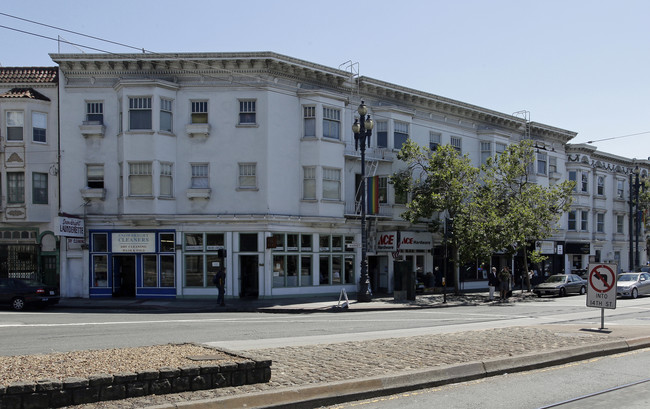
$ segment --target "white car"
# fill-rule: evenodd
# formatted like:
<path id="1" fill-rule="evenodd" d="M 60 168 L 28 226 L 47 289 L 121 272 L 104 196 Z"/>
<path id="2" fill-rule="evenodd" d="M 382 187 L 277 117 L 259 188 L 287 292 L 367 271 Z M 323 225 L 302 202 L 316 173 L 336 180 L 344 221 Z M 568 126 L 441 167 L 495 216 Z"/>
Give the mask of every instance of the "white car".
<path id="1" fill-rule="evenodd" d="M 617 295 L 625 297 L 637 298 L 639 295 L 650 294 L 650 274 L 643 272 L 630 272 L 620 274 L 617 278 Z"/>

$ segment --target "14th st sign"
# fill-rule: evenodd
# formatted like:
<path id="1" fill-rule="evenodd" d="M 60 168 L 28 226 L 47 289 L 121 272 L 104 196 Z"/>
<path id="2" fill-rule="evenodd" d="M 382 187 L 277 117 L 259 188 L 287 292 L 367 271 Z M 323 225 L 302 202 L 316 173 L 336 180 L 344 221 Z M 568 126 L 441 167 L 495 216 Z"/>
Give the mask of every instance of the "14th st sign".
<path id="1" fill-rule="evenodd" d="M 588 268 L 589 273 L 588 278 L 586 305 L 589 307 L 615 309 L 616 307 L 616 276 L 617 266 L 614 264 L 590 264 Z"/>

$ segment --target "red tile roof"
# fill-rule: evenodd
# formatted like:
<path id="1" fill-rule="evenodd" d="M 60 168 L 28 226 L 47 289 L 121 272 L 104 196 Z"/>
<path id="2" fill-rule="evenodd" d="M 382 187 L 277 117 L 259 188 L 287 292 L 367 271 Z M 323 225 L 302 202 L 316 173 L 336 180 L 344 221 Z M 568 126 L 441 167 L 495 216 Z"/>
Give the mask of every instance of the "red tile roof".
<path id="1" fill-rule="evenodd" d="M 47 101 L 52 101 L 48 97 L 31 88 L 14 88 L 4 93 L 0 94 L 0 98 L 26 98 Z"/>
<path id="2" fill-rule="evenodd" d="M 58 67 L 0 67 L 0 83 L 58 83 Z"/>

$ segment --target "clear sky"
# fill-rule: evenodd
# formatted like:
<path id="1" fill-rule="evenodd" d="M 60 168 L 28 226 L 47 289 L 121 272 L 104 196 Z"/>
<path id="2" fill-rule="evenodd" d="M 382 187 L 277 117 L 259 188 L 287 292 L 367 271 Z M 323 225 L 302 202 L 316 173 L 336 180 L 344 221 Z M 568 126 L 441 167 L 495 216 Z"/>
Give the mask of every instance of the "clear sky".
<path id="1" fill-rule="evenodd" d="M 362 75 L 509 114 L 528 110 L 530 120 L 579 133 L 572 143 L 591 142 L 602 151 L 630 158 L 648 159 L 650 153 L 650 0 L 374 0 L 365 2 L 285 0 L 210 1 L 180 0 L 109 0 L 105 1 L 71 0 L 2 1 L 1 13 L 155 52 L 205 52 L 270 51 L 336 68 L 348 61 L 356 62 Z M 110 52 L 134 52 L 134 49 L 98 41 L 13 18 L 0 14 L 0 63 L 4 66 L 53 66 L 49 53 L 79 51 L 76 47 L 13 30 L 20 30 L 52 38 L 62 37 L 66 40 Z"/>

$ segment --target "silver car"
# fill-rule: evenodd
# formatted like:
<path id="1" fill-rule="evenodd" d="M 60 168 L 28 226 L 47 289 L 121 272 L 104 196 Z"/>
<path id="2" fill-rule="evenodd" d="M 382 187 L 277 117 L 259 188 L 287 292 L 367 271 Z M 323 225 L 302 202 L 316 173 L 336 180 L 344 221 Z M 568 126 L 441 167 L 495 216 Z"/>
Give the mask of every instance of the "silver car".
<path id="1" fill-rule="evenodd" d="M 557 274 L 551 276 L 544 282 L 536 286 L 533 291 L 539 298 L 543 295 L 553 295 L 564 296 L 569 293 L 576 293 L 582 295 L 586 293 L 586 281 L 576 274 Z"/>
<path id="2" fill-rule="evenodd" d="M 617 278 L 617 295 L 619 296 L 635 298 L 643 294 L 650 294 L 650 274 L 643 272 L 631 272 L 620 274 Z"/>

